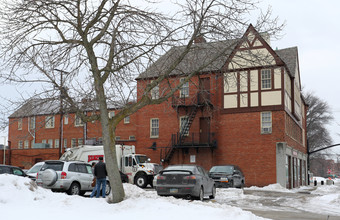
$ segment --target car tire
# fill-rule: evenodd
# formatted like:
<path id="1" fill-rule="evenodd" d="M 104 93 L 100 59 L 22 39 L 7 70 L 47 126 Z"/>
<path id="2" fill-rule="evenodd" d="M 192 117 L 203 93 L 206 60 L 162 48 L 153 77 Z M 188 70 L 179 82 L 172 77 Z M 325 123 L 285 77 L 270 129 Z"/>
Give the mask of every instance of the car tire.
<path id="1" fill-rule="evenodd" d="M 106 181 L 105 195 L 108 196 L 110 194 L 111 190 L 110 182 L 108 181 Z"/>
<path id="2" fill-rule="evenodd" d="M 145 174 L 141 173 L 140 173 L 136 175 L 135 180 L 134 182 L 136 183 L 134 184 L 141 188 L 146 188 L 147 184 L 148 184 L 147 181 L 147 176 Z"/>
<path id="3" fill-rule="evenodd" d="M 75 183 L 72 183 L 70 187 L 67 191 L 67 194 L 72 195 L 80 195 L 80 186 L 79 184 L 74 182 Z"/>
<path id="4" fill-rule="evenodd" d="M 51 169 L 46 169 L 42 174 L 41 179 L 43 184 L 49 186 L 51 186 L 55 184 L 58 178 L 58 175 L 55 170 Z"/>
<path id="5" fill-rule="evenodd" d="M 216 195 L 216 186 L 214 185 L 213 184 L 212 193 L 209 197 L 210 199 L 214 199 Z"/>
<path id="6" fill-rule="evenodd" d="M 200 189 L 200 190 L 199 194 L 197 198 L 198 200 L 203 201 L 204 199 L 204 190 L 202 186 Z"/>

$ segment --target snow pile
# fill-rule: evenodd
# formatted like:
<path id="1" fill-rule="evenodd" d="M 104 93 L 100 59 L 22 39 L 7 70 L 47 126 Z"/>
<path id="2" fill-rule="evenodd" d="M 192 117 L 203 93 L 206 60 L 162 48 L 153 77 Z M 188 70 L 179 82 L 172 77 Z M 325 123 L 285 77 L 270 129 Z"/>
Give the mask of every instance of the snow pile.
<path id="1" fill-rule="evenodd" d="M 250 212 L 224 204 L 219 204 L 213 201 L 192 201 L 172 198 L 174 197 L 158 197 L 155 191 L 147 191 L 130 184 L 124 184 L 126 196 L 125 200 L 118 204 L 108 204 L 105 199 L 99 198 L 92 198 L 76 196 L 69 196 L 64 193 L 54 193 L 49 190 L 37 186 L 30 179 L 6 174 L 0 174 L 0 203 L 1 217 L 4 219 L 18 219 L 33 220 L 45 218 L 52 220 L 58 220 L 79 219 L 83 220 L 104 219 L 132 219 L 147 220 L 160 219 L 164 220 L 183 219 L 189 218 L 198 220 L 215 219 L 255 220 L 264 218 L 256 216 Z"/>
<path id="2" fill-rule="evenodd" d="M 289 193 L 293 191 L 290 191 L 290 190 L 283 187 L 278 183 L 275 184 L 271 184 L 267 186 L 263 187 L 258 187 L 254 186 L 247 188 L 247 190 L 251 190 L 268 191 L 283 192 L 287 192 Z"/>

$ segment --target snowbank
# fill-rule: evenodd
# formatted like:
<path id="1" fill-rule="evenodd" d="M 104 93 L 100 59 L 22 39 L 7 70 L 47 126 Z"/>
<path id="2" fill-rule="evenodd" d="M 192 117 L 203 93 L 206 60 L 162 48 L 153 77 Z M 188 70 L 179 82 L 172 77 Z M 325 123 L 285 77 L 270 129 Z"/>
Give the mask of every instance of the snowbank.
<path id="1" fill-rule="evenodd" d="M 197 220 L 216 219 L 252 220 L 263 219 L 254 215 L 250 212 L 231 206 L 210 201 L 201 202 L 178 199 L 171 197 L 158 197 L 155 191 L 146 191 L 130 184 L 124 184 L 124 188 L 126 193 L 126 197 L 124 201 L 118 204 L 108 204 L 105 199 L 99 198 L 89 198 L 77 196 L 69 196 L 64 193 L 54 193 L 49 190 L 39 187 L 29 179 L 6 174 L 0 175 L 0 209 L 2 219 L 26 219 L 24 220 L 46 218 L 50 220 L 71 219 L 91 220 L 100 218 L 101 219 L 130 219 L 138 217 L 139 220 L 144 220 L 160 219 L 164 220 L 185 219 L 189 218 Z"/>

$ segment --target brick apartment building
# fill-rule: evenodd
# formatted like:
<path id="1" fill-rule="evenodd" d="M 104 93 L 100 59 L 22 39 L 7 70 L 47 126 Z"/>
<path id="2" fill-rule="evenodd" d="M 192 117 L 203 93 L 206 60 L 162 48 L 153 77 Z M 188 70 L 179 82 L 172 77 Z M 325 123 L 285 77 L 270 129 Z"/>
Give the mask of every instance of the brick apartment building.
<path id="1" fill-rule="evenodd" d="M 241 39 L 231 41 L 207 42 L 202 38 L 196 41 L 193 48 L 166 82 L 162 82 L 150 92 L 151 98 L 158 98 L 166 89 L 168 83 L 176 85 L 188 74 L 205 61 L 207 57 L 219 56 L 182 87 L 172 98 L 161 104 L 147 106 L 122 121 L 117 128 L 116 142 L 135 145 L 137 153 L 147 154 L 153 162 L 161 162 L 165 165 L 181 163 L 196 163 L 208 169 L 213 165 L 228 164 L 236 164 L 242 168 L 246 178 L 246 186 L 263 186 L 277 182 L 290 189 L 307 183 L 306 113 L 306 105 L 302 98 L 297 47 L 278 50 L 273 50 L 265 36 L 260 34 L 250 25 Z M 73 112 L 66 113 L 60 118 L 58 103 L 41 105 L 37 111 L 35 100 L 31 100 L 9 117 L 9 138 L 11 150 L 7 154 L 7 160 L 13 165 L 28 168 L 38 161 L 59 158 L 59 144 L 65 148 L 77 146 L 89 141 L 101 142 L 101 130 L 99 122 L 82 123 Z M 137 78 L 137 100 L 141 95 L 144 87 L 158 76 L 169 63 L 184 48 L 174 47 Z M 112 108 L 110 114 L 120 109 Z"/>

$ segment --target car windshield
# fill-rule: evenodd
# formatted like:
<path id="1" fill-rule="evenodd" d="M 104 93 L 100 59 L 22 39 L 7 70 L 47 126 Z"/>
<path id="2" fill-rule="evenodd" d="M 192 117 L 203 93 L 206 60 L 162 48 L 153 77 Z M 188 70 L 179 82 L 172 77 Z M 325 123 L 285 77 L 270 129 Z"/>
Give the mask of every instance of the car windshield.
<path id="1" fill-rule="evenodd" d="M 212 173 L 220 173 L 233 174 L 233 166 L 215 166 L 211 168 L 209 172 Z"/>
<path id="2" fill-rule="evenodd" d="M 62 171 L 63 167 L 63 163 L 61 162 L 47 162 L 42 166 L 41 170 L 43 171 L 47 169 L 52 169 L 56 171 Z"/>
<path id="3" fill-rule="evenodd" d="M 136 155 L 135 157 L 137 164 L 149 162 L 148 161 L 149 158 L 147 156 L 143 155 Z"/>
<path id="4" fill-rule="evenodd" d="M 167 170 L 181 170 L 192 171 L 194 174 L 196 170 L 195 167 L 196 166 L 189 166 L 177 165 L 173 165 L 175 166 L 170 166 L 164 169 Z"/>
<path id="5" fill-rule="evenodd" d="M 39 171 L 43 164 L 37 164 L 32 167 L 26 172 L 27 174 L 36 173 Z"/>

